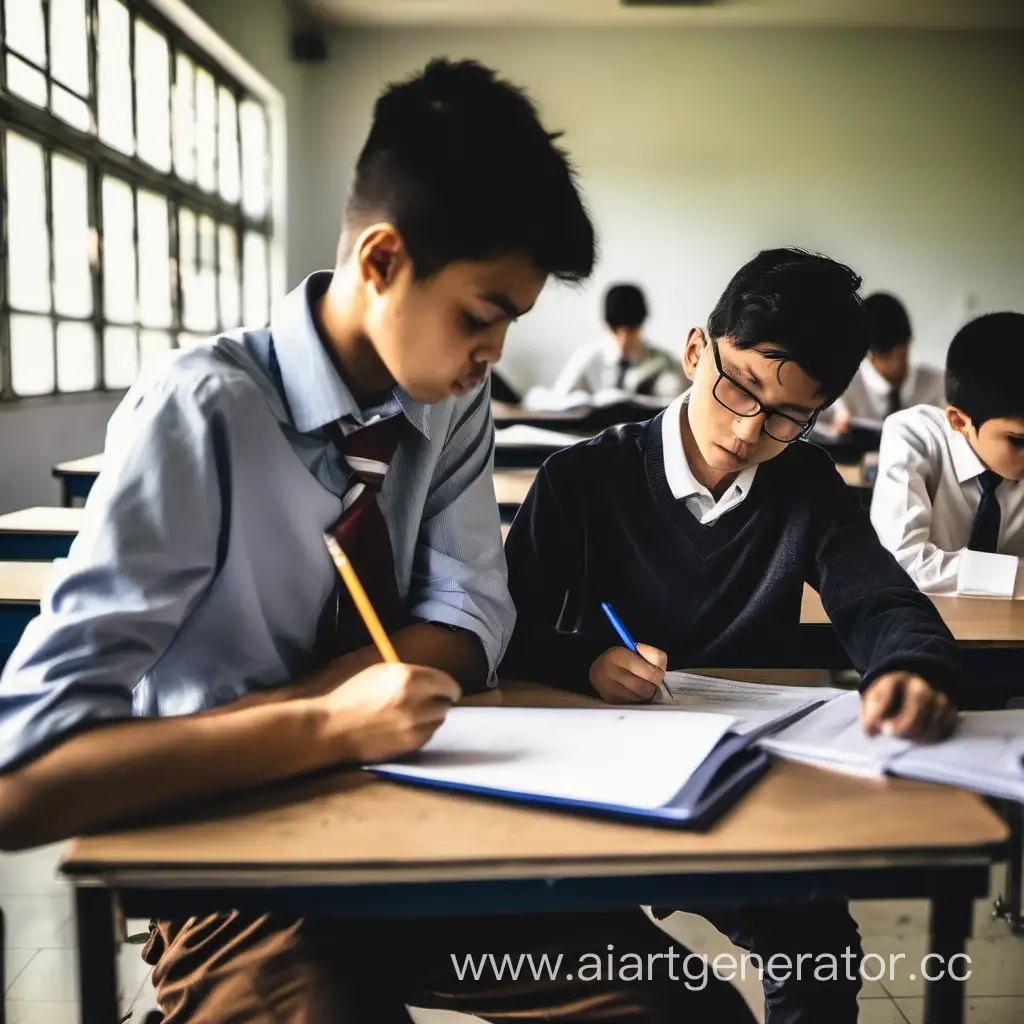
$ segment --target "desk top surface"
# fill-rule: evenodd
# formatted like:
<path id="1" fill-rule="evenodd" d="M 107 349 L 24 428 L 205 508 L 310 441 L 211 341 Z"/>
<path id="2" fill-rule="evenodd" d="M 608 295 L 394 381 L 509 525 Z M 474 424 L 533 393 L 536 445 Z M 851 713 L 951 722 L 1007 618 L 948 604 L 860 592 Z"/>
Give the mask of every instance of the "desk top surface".
<path id="1" fill-rule="evenodd" d="M 35 534 L 76 534 L 80 531 L 85 513 L 84 508 L 37 506 L 11 512 L 0 516 L 0 532 Z"/>
<path id="2" fill-rule="evenodd" d="M 943 596 L 931 598 L 944 621 L 957 641 L 964 644 L 993 645 L 1024 644 L 1024 601 L 1007 599 Z M 817 592 L 805 584 L 802 600 L 800 621 L 804 624 L 827 624 L 829 621 Z"/>
<path id="3" fill-rule="evenodd" d="M 495 470 L 493 478 L 496 499 L 499 504 L 522 504 L 525 499 L 536 476 L 536 470 L 532 469 L 522 470 Z"/>
<path id="4" fill-rule="evenodd" d="M 0 604 L 39 604 L 47 581 L 53 569 L 53 562 L 45 561 L 0 561 Z"/>
<path id="5" fill-rule="evenodd" d="M 58 476 L 77 475 L 98 475 L 103 468 L 103 454 L 97 454 L 82 458 L 59 463 L 54 466 L 53 473 Z"/>
<path id="6" fill-rule="evenodd" d="M 334 883 L 382 883 L 524 877 L 637 875 L 669 871 L 760 871 L 811 868 L 968 863 L 984 859 L 984 848 L 1005 841 L 1006 826 L 980 798 L 961 790 L 902 780 L 869 781 L 791 764 L 779 764 L 708 832 L 696 833 L 620 822 L 382 781 L 363 771 L 339 772 L 224 802 L 201 819 L 77 839 L 64 860 L 63 869 L 74 876 L 104 876 L 111 882 L 158 880 L 165 887 L 193 884 L 256 884 L 283 880 Z M 598 701 L 528 684 L 510 684 L 504 692 L 474 699 L 475 703 L 539 706 L 598 706 Z"/>

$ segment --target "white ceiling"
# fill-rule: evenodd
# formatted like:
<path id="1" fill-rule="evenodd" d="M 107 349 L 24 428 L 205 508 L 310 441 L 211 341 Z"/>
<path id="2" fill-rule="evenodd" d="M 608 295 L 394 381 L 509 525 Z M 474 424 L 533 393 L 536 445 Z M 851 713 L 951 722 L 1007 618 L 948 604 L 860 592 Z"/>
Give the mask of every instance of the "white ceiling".
<path id="1" fill-rule="evenodd" d="M 641 26 L 654 25 L 707 26 L 712 27 L 785 25 L 871 27 L 968 28 L 1024 28 L 1024 0 L 712 0 L 695 6 L 631 8 L 622 6 L 618 0 L 298 0 L 299 5 L 337 23 L 400 25 L 436 25 L 537 24 Z"/>

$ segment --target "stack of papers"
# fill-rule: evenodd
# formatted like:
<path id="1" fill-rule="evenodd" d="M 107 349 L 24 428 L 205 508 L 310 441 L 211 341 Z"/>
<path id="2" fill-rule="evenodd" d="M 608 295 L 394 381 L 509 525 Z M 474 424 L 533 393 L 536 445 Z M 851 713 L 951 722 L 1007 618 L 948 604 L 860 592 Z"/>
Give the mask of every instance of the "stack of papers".
<path id="1" fill-rule="evenodd" d="M 957 786 L 991 796 L 1024 802 L 1024 710 L 962 713 L 952 737 L 936 744 L 919 744 L 887 735 L 867 736 L 860 725 L 860 696 L 851 693 L 827 703 L 777 734 L 760 740 L 760 748 L 783 758 L 861 776 L 880 777 L 886 774 Z"/>
<path id="2" fill-rule="evenodd" d="M 665 692 L 658 695 L 648 709 L 680 709 L 725 714 L 734 719 L 733 732 L 754 739 L 786 726 L 822 703 L 844 695 L 847 691 L 835 688 L 773 685 L 716 678 L 682 672 L 667 672 L 665 678 Z"/>
<path id="3" fill-rule="evenodd" d="M 765 770 L 770 759 L 754 745 L 757 738 L 786 725 L 842 691 L 820 688 L 768 686 L 669 672 L 662 702 L 644 706 L 571 709 L 529 708 L 454 708 L 424 749 L 404 760 L 370 768 L 378 774 L 420 784 L 692 827 L 707 824 Z M 651 714 L 654 709 L 674 713 Z"/>

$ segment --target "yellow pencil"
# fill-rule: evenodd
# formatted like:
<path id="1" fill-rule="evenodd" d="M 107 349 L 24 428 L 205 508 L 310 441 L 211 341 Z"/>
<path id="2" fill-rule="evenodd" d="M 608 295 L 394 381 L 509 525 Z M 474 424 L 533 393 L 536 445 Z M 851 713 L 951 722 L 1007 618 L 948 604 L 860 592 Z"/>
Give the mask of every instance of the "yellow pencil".
<path id="1" fill-rule="evenodd" d="M 369 632 L 385 663 L 399 663 L 399 658 L 372 605 L 351 563 L 334 537 L 325 533 L 324 538 L 328 550 Z"/>

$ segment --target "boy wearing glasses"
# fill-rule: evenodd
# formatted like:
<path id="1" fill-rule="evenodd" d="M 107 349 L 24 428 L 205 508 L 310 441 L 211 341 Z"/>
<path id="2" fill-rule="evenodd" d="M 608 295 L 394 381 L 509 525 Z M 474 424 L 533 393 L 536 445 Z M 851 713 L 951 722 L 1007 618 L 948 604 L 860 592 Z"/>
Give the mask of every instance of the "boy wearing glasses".
<path id="1" fill-rule="evenodd" d="M 826 453 L 803 441 L 820 411 L 844 391 L 867 350 L 870 331 L 858 292 L 861 280 L 848 266 L 792 248 L 761 252 L 733 277 L 704 328 L 689 331 L 682 364 L 693 387 L 649 423 L 624 425 L 557 454 L 542 467 L 506 542 L 510 589 L 519 617 L 502 672 L 596 694 L 613 704 L 650 700 L 668 668 L 793 664 L 799 653 L 799 612 L 804 582 L 815 587 L 852 662 L 862 674 L 864 729 L 928 741 L 949 732 L 956 713 L 949 697 L 960 682 L 953 641 L 937 613 L 879 541 L 855 493 L 846 487 Z M 763 956 L 786 953 L 860 952 L 858 931 L 845 905 L 817 904 L 799 907 L 716 910 L 706 916 L 738 944 Z M 840 968 L 837 977 L 817 977 L 806 965 L 801 977 L 764 978 L 767 1024 L 825 1020 L 837 1024 L 856 1021 L 859 980 Z M 642 644 L 638 656 L 618 644 L 599 607 L 610 602 Z"/>

